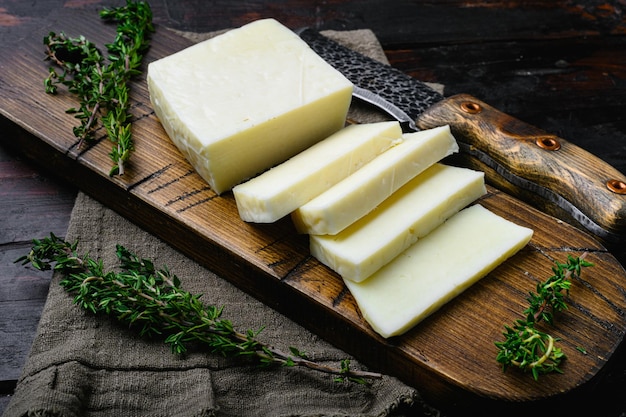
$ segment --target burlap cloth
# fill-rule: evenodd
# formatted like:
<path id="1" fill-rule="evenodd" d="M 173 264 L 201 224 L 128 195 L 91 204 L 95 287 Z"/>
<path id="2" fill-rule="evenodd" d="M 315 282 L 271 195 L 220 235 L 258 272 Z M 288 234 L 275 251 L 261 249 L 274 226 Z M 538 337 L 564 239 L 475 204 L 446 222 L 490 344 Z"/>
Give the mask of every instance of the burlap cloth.
<path id="1" fill-rule="evenodd" d="M 172 354 L 169 347 L 160 340 L 147 340 L 138 336 L 137 332 L 119 325 L 108 317 L 91 315 L 74 305 L 71 297 L 58 284 L 60 276 L 54 273 L 33 346 L 14 394 L 5 412 L 5 416 L 270 416 L 370 416 L 431 414 L 435 411 L 422 402 L 416 390 L 387 375 L 368 386 L 334 382 L 330 376 L 303 369 L 289 368 L 261 368 L 240 359 L 227 359 L 211 353 L 194 351 L 183 357 Z M 79 193 L 72 214 L 66 239 L 70 241 L 78 240 L 80 252 L 103 259 L 105 265 L 116 266 L 115 245 L 121 244 L 142 257 L 153 259 L 158 266 L 166 265 L 181 278 L 184 289 L 194 293 L 202 293 L 204 302 L 224 307 L 224 318 L 230 319 L 239 330 L 264 328 L 259 339 L 286 351 L 290 345 L 298 347 L 314 360 L 337 366 L 340 360 L 351 357 L 184 256 L 163 242 L 84 194 Z M 371 31 L 353 31 L 333 34 L 352 47 L 381 60 L 386 58 Z M 352 109 L 352 116 L 364 120 L 363 109 Z M 353 368 L 363 368 L 357 361 L 352 359 Z M 207 35 L 186 35 L 198 40 Z"/>

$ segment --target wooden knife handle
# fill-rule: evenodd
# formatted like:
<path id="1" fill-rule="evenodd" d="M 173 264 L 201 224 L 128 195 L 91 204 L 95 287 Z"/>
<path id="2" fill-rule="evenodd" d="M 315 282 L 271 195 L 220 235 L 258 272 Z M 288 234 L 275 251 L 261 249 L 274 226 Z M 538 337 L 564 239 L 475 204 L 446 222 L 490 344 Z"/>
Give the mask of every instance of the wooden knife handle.
<path id="1" fill-rule="evenodd" d="M 520 194 L 536 193 L 543 198 L 532 201 L 536 206 L 538 200 L 551 205 L 556 204 L 566 211 L 581 224 L 603 239 L 614 240 L 626 237 L 626 176 L 599 158 L 563 139 L 514 118 L 469 95 L 461 94 L 442 100 L 425 111 L 416 121 L 417 127 L 424 129 L 448 124 L 460 145 L 471 158 L 477 158 L 491 167 L 486 174 L 487 181 L 497 187 L 504 179 L 520 189 Z"/>

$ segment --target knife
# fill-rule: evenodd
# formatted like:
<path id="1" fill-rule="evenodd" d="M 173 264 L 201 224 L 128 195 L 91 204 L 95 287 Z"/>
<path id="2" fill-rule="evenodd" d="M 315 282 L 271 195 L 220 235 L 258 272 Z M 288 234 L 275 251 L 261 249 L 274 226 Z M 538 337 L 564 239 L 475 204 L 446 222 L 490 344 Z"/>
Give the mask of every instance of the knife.
<path id="1" fill-rule="evenodd" d="M 487 182 L 551 215 L 592 233 L 602 240 L 612 243 L 623 241 L 626 237 L 626 176 L 599 158 L 566 140 L 510 116 L 467 94 L 462 94 L 446 97 L 418 80 L 389 65 L 384 64 L 341 45 L 309 27 L 295 31 L 315 52 L 349 79 L 354 85 L 353 97 L 374 105 L 400 122 L 404 131 L 414 131 L 449 125 L 462 151 L 454 162 L 484 172 Z"/>

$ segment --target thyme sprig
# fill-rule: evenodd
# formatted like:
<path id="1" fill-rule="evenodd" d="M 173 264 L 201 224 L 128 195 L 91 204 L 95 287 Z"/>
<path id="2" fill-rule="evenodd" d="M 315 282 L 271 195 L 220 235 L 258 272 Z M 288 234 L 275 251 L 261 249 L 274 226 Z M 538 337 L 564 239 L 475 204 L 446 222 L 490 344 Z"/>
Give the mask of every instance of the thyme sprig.
<path id="1" fill-rule="evenodd" d="M 559 339 L 537 329 L 536 326 L 541 320 L 553 326 L 555 313 L 568 309 L 565 297 L 569 292 L 571 285 L 571 275 L 580 276 L 582 268 L 593 266 L 593 264 L 585 260 L 586 252 L 579 257 L 568 256 L 566 263 L 556 262 L 552 269 L 553 275 L 544 282 L 537 283 L 536 292 L 530 292 L 528 297 L 529 307 L 524 311 L 525 319 L 516 320 L 512 326 L 505 325 L 505 341 L 494 342 L 498 349 L 496 360 L 501 363 L 504 371 L 510 367 L 515 367 L 525 371 L 530 371 L 534 379 L 538 379 L 539 375 L 554 372 L 561 373 L 560 365 L 566 356 L 560 348 L 555 345 Z"/>
<path id="2" fill-rule="evenodd" d="M 138 257 L 121 245 L 117 245 L 116 255 L 120 263 L 119 271 L 107 271 L 101 259 L 92 259 L 88 254 L 79 257 L 76 243 L 69 243 L 51 233 L 50 237 L 33 240 L 30 252 L 16 260 L 24 265 L 29 264 L 40 270 L 56 270 L 64 274 L 60 284 L 66 291 L 74 295 L 74 303 L 95 314 L 106 314 L 131 327 L 138 328 L 140 336 L 163 336 L 165 343 L 170 345 L 174 354 L 185 354 L 191 345 L 208 347 L 209 351 L 228 357 L 247 357 L 256 360 L 261 366 L 278 365 L 290 367 L 298 366 L 333 375 L 336 381 L 347 381 L 365 384 L 372 378 L 382 378 L 381 374 L 351 369 L 349 359 L 342 360 L 338 369 L 309 360 L 305 353 L 294 347 L 290 347 L 287 353 L 263 343 L 257 337 L 263 329 L 238 332 L 229 320 L 222 318 L 223 308 L 204 304 L 200 300 L 201 295 L 195 295 L 183 290 L 179 278 L 165 267 L 156 269 L 151 260 Z"/>
<path id="3" fill-rule="evenodd" d="M 44 82 L 46 93 L 55 94 L 58 90 L 58 85 L 63 85 L 78 98 L 80 104 L 79 108 L 69 108 L 66 113 L 74 114 L 81 124 L 73 128 L 73 133 L 79 140 L 79 146 L 86 142 L 93 142 L 98 127 L 103 126 L 113 146 L 109 155 L 114 164 L 110 171 L 110 175 L 124 175 L 124 165 L 129 159 L 134 148 L 131 130 L 131 122 L 129 94 L 129 82 L 131 78 L 141 73 L 140 69 L 144 53 L 148 50 L 150 37 L 154 30 L 152 22 L 152 11 L 147 3 L 127 0 L 127 5 L 120 7 L 103 9 L 99 16 L 105 21 L 118 23 L 114 41 L 105 45 L 108 52 L 108 64 L 96 45 L 81 35 L 75 38 L 69 37 L 63 33 L 50 32 L 44 39 L 47 59 L 59 68 L 50 67 L 48 76 Z"/>

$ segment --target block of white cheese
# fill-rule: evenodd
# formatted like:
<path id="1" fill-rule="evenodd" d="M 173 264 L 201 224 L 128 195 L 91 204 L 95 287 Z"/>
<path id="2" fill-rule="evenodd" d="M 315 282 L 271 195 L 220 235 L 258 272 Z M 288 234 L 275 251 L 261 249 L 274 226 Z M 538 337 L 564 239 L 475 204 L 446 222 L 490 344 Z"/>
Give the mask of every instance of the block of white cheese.
<path id="1" fill-rule="evenodd" d="M 380 155 L 357 171 L 293 212 L 292 219 L 299 233 L 316 234 L 336 234 L 368 213 L 410 180 L 443 158 L 459 150 L 458 145 L 448 125 L 436 128 L 403 135 L 403 141 Z"/>
<path id="2" fill-rule="evenodd" d="M 338 182 L 345 178 L 401 140 L 402 133 L 400 123 L 393 121 L 375 123 L 350 125 L 262 174 L 234 187 L 233 191 L 240 217 L 245 221 L 261 223 L 273 222 L 287 215 Z"/>
<path id="3" fill-rule="evenodd" d="M 532 237 L 533 231 L 509 221 L 476 204 L 461 211 L 401 254 L 366 280 L 359 283 L 345 280 L 346 285 L 354 297 L 364 318 L 378 334 L 386 338 L 404 333 L 483 277 L 526 245 Z"/>
<path id="4" fill-rule="evenodd" d="M 253 22 L 150 63 L 147 72 L 147 81 L 151 102 L 155 112 L 169 137 L 196 170 L 209 184 L 216 193 L 223 193 L 239 183 L 285 160 L 330 135 L 344 126 L 353 87 L 349 81 L 314 52 L 293 32 L 272 18 Z"/>
<path id="5" fill-rule="evenodd" d="M 336 235 L 310 235 L 310 253 L 321 262 L 339 274 L 342 278 L 358 282 L 364 280 L 390 261 L 415 242 L 433 230 L 447 219 L 486 193 L 483 172 L 445 165 L 437 163 L 411 180 L 388 198 L 375 209 Z"/>

